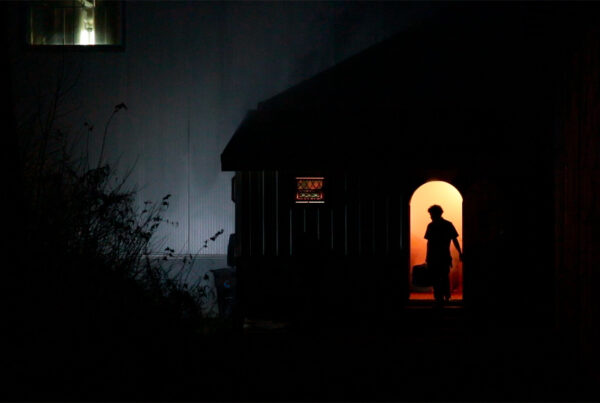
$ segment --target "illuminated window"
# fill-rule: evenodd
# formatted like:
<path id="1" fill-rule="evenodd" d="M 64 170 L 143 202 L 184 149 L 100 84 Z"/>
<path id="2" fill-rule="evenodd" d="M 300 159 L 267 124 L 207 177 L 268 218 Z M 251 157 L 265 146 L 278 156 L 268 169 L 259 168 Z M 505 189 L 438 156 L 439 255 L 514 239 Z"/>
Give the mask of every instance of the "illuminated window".
<path id="1" fill-rule="evenodd" d="M 324 190 L 323 192 L 324 178 L 322 177 L 296 177 L 296 194 L 295 199 L 296 203 L 324 203 Z"/>
<path id="2" fill-rule="evenodd" d="M 118 1 L 86 0 L 57 0 L 53 1 L 37 1 L 28 7 L 27 45 L 38 46 L 121 46 L 123 37 L 122 30 L 122 3 Z"/>

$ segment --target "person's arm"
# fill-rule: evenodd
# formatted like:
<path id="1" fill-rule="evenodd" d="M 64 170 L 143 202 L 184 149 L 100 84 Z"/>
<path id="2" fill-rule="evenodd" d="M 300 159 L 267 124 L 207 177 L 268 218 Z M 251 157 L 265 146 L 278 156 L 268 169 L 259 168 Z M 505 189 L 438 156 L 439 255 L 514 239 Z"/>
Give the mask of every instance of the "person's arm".
<path id="1" fill-rule="evenodd" d="M 463 254 L 459 243 L 457 238 L 456 237 L 452 239 L 452 242 L 459 253 L 459 257 L 462 262 L 463 258 Z"/>

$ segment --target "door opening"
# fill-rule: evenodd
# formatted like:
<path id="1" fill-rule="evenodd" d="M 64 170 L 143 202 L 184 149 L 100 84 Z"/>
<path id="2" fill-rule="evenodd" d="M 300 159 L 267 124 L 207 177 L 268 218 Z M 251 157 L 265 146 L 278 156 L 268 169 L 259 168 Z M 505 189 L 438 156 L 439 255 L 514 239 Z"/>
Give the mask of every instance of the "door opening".
<path id="1" fill-rule="evenodd" d="M 427 241 L 424 237 L 427 229 L 427 225 L 432 221 L 427 209 L 434 204 L 440 205 L 443 209 L 443 218 L 453 223 L 459 235 L 458 240 L 462 248 L 462 206 L 463 200 L 459 191 L 449 183 L 442 181 L 431 181 L 425 183 L 415 190 L 410 201 L 410 251 L 409 300 L 433 300 L 433 287 L 418 287 L 412 284 L 412 267 L 426 262 Z M 463 268 L 457 251 L 454 245 L 450 245 L 452 261 L 449 276 L 451 300 L 458 301 L 463 300 Z"/>

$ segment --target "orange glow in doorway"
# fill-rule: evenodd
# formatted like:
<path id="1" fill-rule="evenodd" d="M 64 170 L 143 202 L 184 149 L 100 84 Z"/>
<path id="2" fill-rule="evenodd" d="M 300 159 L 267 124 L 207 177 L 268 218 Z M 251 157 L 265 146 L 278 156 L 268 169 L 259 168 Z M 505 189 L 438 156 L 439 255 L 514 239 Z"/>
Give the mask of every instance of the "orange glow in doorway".
<path id="1" fill-rule="evenodd" d="M 411 270 L 410 295 L 410 300 L 433 300 L 433 292 L 432 287 L 416 287 L 412 285 L 412 266 L 424 263 L 426 259 L 427 241 L 424 237 L 427 227 L 431 220 L 428 209 L 431 205 L 436 204 L 440 205 L 444 211 L 442 217 L 453 223 L 459 235 L 458 239 L 462 248 L 462 197 L 459 191 L 447 182 L 439 181 L 431 181 L 422 185 L 414 192 L 410 202 L 410 266 Z M 462 266 L 455 248 L 451 243 L 450 247 L 452 258 L 452 267 L 450 271 L 451 300 L 463 300 L 463 279 Z"/>

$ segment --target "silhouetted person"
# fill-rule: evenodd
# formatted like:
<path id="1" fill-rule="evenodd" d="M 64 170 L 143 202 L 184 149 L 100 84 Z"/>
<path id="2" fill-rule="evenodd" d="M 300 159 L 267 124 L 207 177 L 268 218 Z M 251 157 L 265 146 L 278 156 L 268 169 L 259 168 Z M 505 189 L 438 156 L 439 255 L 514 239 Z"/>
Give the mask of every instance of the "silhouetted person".
<path id="1" fill-rule="evenodd" d="M 437 303 L 441 303 L 450 299 L 449 273 L 452 264 L 452 260 L 450 252 L 450 242 L 452 242 L 458 251 L 462 262 L 462 251 L 457 239 L 458 234 L 453 224 L 449 221 L 442 218 L 443 210 L 440 205 L 432 205 L 428 210 L 432 220 L 428 225 L 425 236 L 427 240 L 427 255 L 426 259 L 428 268 L 432 277 L 434 292 L 434 297 Z"/>

